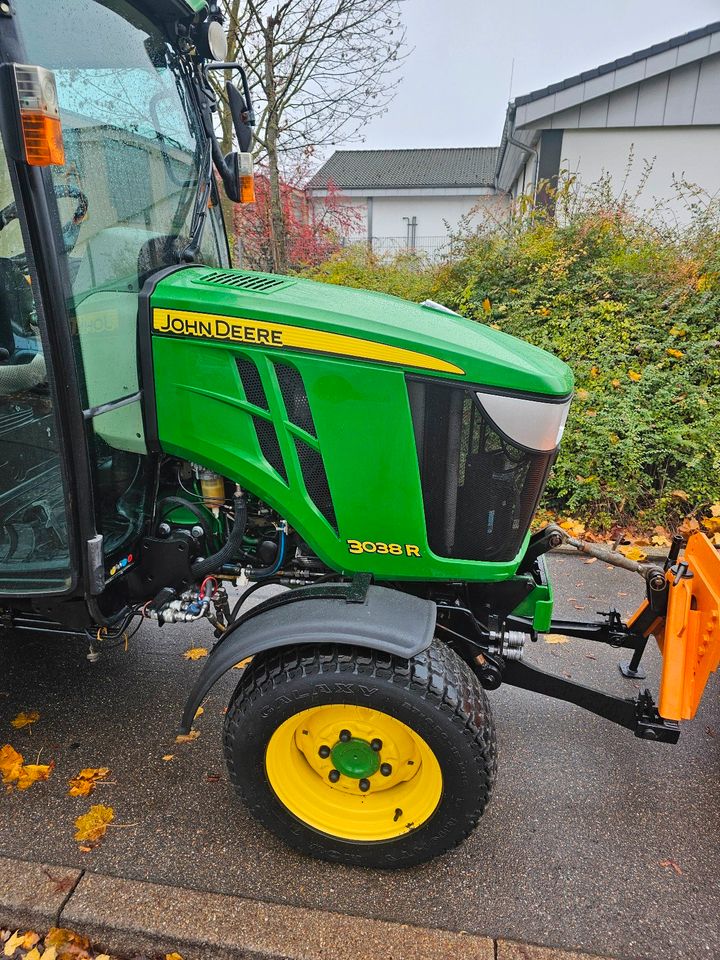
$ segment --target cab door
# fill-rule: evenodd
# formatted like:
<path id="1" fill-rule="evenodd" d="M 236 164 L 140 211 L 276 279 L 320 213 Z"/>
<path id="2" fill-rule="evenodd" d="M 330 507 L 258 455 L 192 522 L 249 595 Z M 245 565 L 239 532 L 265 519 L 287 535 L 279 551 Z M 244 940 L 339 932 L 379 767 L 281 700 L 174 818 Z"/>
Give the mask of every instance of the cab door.
<path id="1" fill-rule="evenodd" d="M 58 428 L 46 358 L 46 343 L 42 334 L 42 312 L 37 293 L 38 281 L 19 216 L 5 148 L 0 140 L 0 598 L 37 594 L 66 593 L 73 584 L 68 528 L 67 490 L 61 458 Z"/>

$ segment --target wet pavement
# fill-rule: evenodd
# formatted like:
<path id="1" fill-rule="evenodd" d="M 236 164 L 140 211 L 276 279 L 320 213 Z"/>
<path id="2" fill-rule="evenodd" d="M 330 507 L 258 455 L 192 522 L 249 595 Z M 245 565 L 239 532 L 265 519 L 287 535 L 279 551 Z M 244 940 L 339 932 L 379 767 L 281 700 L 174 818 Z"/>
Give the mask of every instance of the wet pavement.
<path id="1" fill-rule="evenodd" d="M 496 791 L 477 832 L 462 847 L 430 864 L 391 874 L 318 863 L 290 850 L 253 822 L 229 787 L 220 745 L 222 714 L 239 674 L 232 672 L 217 684 L 196 724 L 202 735 L 192 743 L 177 744 L 174 737 L 185 697 L 203 662 L 182 659 L 186 648 L 212 643 L 206 627 L 146 627 L 131 642 L 129 653 L 115 649 L 94 664 L 87 662 L 84 645 L 78 640 L 47 640 L 17 635 L 0 638 L 0 744 L 11 743 L 30 762 L 56 762 L 51 779 L 24 792 L 0 792 L 0 855 L 74 866 L 120 876 L 397 921 L 579 949 L 626 958 L 712 958 L 720 956 L 720 677 L 714 677 L 695 721 L 685 725 L 677 747 L 638 741 L 631 733 L 569 705 L 506 687 L 490 694 L 498 731 L 500 766 Z M 551 560 L 558 616 L 584 618 L 613 604 L 626 616 L 635 607 L 643 589 L 638 577 L 565 555 Z M 622 679 L 617 669 L 618 651 L 575 639 L 562 644 L 537 643 L 526 658 L 550 670 L 625 696 L 635 695 L 639 683 Z M 117 824 L 92 853 L 82 853 L 73 839 L 73 821 L 94 802 L 113 806 Z M 98 786 L 91 798 L 70 798 L 66 781 L 84 767 L 111 767 L 108 783 Z M 9 722 L 21 710 L 39 710 L 41 719 L 31 727 L 15 731 Z M 657 690 L 659 656 L 654 648 L 647 653 L 648 685 Z"/>

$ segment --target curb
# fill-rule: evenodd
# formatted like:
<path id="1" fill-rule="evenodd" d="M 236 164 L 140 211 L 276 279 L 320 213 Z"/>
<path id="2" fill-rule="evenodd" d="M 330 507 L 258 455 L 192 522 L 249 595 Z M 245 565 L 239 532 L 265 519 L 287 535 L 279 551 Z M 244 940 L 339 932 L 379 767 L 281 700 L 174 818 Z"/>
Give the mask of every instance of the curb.
<path id="1" fill-rule="evenodd" d="M 33 927 L 39 932 L 55 925 L 78 931 L 111 955 L 178 952 L 186 960 L 381 960 L 609 960 L 609 958 L 466 933 L 410 925 L 120 878 L 71 868 L 0 858 L 0 927 Z"/>

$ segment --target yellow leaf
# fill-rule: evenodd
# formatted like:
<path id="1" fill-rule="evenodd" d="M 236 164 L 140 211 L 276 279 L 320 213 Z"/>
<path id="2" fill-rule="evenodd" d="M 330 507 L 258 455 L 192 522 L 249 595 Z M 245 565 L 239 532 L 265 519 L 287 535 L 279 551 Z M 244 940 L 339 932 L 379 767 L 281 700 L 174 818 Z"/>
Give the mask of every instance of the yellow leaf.
<path id="1" fill-rule="evenodd" d="M 17 949 L 22 946 L 25 934 L 15 931 L 17 932 L 13 933 L 5 944 L 4 949 L 4 956 L 8 957 L 12 957 Z"/>
<path id="2" fill-rule="evenodd" d="M 61 956 L 77 956 L 90 948 L 89 940 L 80 934 L 66 928 L 60 928 L 52 927 L 44 939 L 45 946 L 56 951 L 60 948 Z M 45 953 L 42 959 L 45 960 Z M 56 952 L 54 956 L 58 956 Z"/>
<path id="3" fill-rule="evenodd" d="M 590 370 L 590 376 L 595 377 L 597 377 L 599 370 L 597 366 L 593 365 Z"/>
<path id="4" fill-rule="evenodd" d="M 195 719 L 196 719 L 204 714 L 204 709 L 201 705 L 196 711 L 195 715 Z"/>
<path id="5" fill-rule="evenodd" d="M 639 563 L 647 559 L 647 554 L 638 547 L 636 546 L 625 546 L 619 548 L 619 552 L 623 554 L 628 559 Z"/>
<path id="6" fill-rule="evenodd" d="M 183 960 L 183 958 L 178 952 L 173 952 L 165 955 L 165 960 Z"/>
<path id="7" fill-rule="evenodd" d="M 689 498 L 688 494 L 682 490 L 678 489 L 670 492 L 670 496 L 672 496 L 687 502 Z"/>
<path id="8" fill-rule="evenodd" d="M 546 317 L 550 315 L 550 311 L 548 307 L 544 306 L 540 308 L 539 308 L 538 312 L 541 316 Z"/>
<path id="9" fill-rule="evenodd" d="M 95 960 L 111 960 L 110 956 L 107 954 L 103 954 L 96 955 Z"/>
<path id="10" fill-rule="evenodd" d="M 652 545 L 660 547 L 665 547 L 670 545 L 670 540 L 666 536 L 662 535 L 653 535 L 651 538 Z"/>
<path id="11" fill-rule="evenodd" d="M 24 765 L 17 780 L 17 787 L 21 790 L 25 790 L 32 786 L 34 783 L 48 780 L 53 768 L 54 764 L 42 765 L 34 764 Z"/>
<path id="12" fill-rule="evenodd" d="M 611 381 L 611 385 L 615 388 L 619 388 L 621 384 L 620 380 L 618 379 L 614 379 Z"/>
<path id="13" fill-rule="evenodd" d="M 251 661 L 253 657 L 247 657 L 238 663 L 234 665 L 233 669 L 243 670 Z"/>
<path id="14" fill-rule="evenodd" d="M 502 329 L 500 325 L 496 323 L 492 323 L 488 325 L 491 327 L 489 328 L 499 331 Z"/>
<path id="15" fill-rule="evenodd" d="M 75 822 L 76 831 L 74 840 L 94 842 L 102 838 L 106 832 L 107 826 L 114 818 L 114 812 L 112 808 L 102 805 L 93 805 L 87 813 L 77 818 Z"/>
<path id="16" fill-rule="evenodd" d="M 106 778 L 110 772 L 109 768 L 85 768 L 74 778 L 69 781 L 69 795 L 77 797 L 86 796 L 90 795 L 94 790 L 96 783 Z"/>
<path id="17" fill-rule="evenodd" d="M 586 399 L 589 395 L 589 393 L 587 389 L 581 388 L 576 391 L 576 396 L 581 399 Z"/>
<path id="18" fill-rule="evenodd" d="M 192 730 L 187 734 L 180 734 L 176 736 L 175 742 L 180 744 L 185 743 L 191 742 L 197 739 L 200 735 L 200 730 Z"/>
<path id="19" fill-rule="evenodd" d="M 491 306 L 491 302 L 489 298 L 485 297 L 482 302 L 482 308 L 485 313 L 488 314 L 490 313 L 492 308 Z"/>
<path id="20" fill-rule="evenodd" d="M 45 948 L 41 957 L 40 960 L 56 960 L 57 956 L 57 951 L 55 946 L 50 946 Z"/>
<path id="21" fill-rule="evenodd" d="M 569 642 L 571 638 L 562 635 L 556 634 L 545 634 L 544 639 L 546 643 L 551 644 L 563 644 Z"/>
<path id="22" fill-rule="evenodd" d="M 686 336 L 687 330 L 683 329 L 673 326 L 669 332 L 671 336 L 677 337 L 681 337 Z"/>
<path id="23" fill-rule="evenodd" d="M 174 755 L 172 754 L 165 754 L 167 755 L 163 755 L 162 760 L 168 762 L 168 761 L 172 761 L 174 759 Z"/>
<path id="24" fill-rule="evenodd" d="M 39 951 L 37 947 L 33 947 L 25 956 L 24 960 L 41 960 L 41 956 Z"/>
<path id="25" fill-rule="evenodd" d="M 11 745 L 7 744 L 0 748 L 0 772 L 3 778 L 3 783 L 11 783 L 19 778 L 24 758 Z"/>
<path id="26" fill-rule="evenodd" d="M 668 348 L 666 352 L 670 356 L 680 360 L 684 355 L 683 351 L 671 348 Z"/>
<path id="27" fill-rule="evenodd" d="M 185 659 L 194 661 L 202 658 L 208 656 L 208 650 L 203 647 L 195 647 L 187 650 L 183 655 Z"/>
<path id="28" fill-rule="evenodd" d="M 642 374 L 637 372 L 633 370 L 628 370 L 628 377 L 635 382 L 641 381 Z"/>
<path id="29" fill-rule="evenodd" d="M 720 516 L 712 516 L 712 517 L 703 519 L 702 524 L 709 532 L 713 534 L 720 533 Z"/>
<path id="30" fill-rule="evenodd" d="M 720 502 L 716 502 L 711 506 L 710 510 L 712 517 L 716 517 L 720 516 Z"/>
<path id="31" fill-rule="evenodd" d="M 16 729 L 20 729 L 30 725 L 38 721 L 40 717 L 39 711 L 29 711 L 27 712 L 21 712 L 11 721 L 11 725 Z"/>

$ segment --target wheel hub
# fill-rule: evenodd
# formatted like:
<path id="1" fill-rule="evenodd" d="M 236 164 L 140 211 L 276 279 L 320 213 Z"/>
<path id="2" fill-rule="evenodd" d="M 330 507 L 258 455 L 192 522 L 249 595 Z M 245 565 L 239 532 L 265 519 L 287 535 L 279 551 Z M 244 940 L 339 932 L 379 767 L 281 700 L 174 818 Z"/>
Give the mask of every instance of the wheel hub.
<path id="1" fill-rule="evenodd" d="M 380 755 L 372 749 L 371 744 L 362 739 L 353 737 L 346 741 L 338 741 L 332 749 L 330 755 L 333 766 L 344 776 L 359 780 L 371 777 L 377 772 L 380 766 Z"/>

